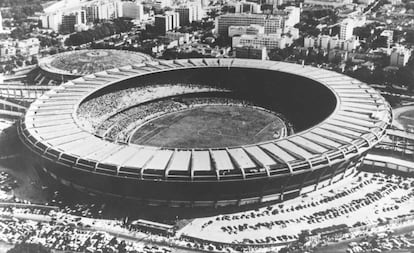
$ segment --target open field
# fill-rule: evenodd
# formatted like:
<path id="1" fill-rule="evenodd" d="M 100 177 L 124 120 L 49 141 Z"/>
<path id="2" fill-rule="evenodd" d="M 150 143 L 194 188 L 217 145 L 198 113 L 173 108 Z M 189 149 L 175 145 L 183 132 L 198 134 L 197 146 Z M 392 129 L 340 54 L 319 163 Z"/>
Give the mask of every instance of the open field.
<path id="1" fill-rule="evenodd" d="M 217 147 L 232 146 L 250 144 L 264 141 L 276 138 L 284 133 L 287 133 L 287 127 L 285 123 L 281 118 L 274 114 L 250 107 L 213 105 L 198 107 L 188 110 L 169 114 L 148 122 L 137 130 L 131 138 L 131 143 L 136 144 L 169 147 L 194 148 Z"/>

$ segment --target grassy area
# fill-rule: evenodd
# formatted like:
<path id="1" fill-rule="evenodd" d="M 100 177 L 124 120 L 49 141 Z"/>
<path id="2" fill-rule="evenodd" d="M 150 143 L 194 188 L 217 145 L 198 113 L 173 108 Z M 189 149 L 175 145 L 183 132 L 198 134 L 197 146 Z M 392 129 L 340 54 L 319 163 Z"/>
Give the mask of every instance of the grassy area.
<path id="1" fill-rule="evenodd" d="M 260 142 L 275 138 L 275 133 L 279 133 L 283 130 L 286 134 L 286 125 L 284 121 L 275 114 L 270 113 L 250 107 L 210 105 L 170 114 L 169 114 L 149 122 L 137 130 L 131 139 L 131 143 L 147 145 L 170 147 L 197 148 L 233 146 L 249 144 Z"/>

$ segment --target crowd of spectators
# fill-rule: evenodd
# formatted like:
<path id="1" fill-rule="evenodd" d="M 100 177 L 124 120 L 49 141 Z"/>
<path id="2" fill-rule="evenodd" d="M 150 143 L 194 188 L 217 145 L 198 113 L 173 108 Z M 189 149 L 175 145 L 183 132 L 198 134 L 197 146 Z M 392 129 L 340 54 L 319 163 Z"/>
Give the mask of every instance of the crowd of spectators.
<path id="1" fill-rule="evenodd" d="M 182 98 L 181 101 L 183 103 L 189 107 L 193 107 L 207 105 L 227 105 L 232 106 L 230 105 L 241 106 L 254 106 L 254 103 L 250 102 L 250 101 L 233 98 L 225 97 L 192 97 L 190 98 Z"/>
<path id="2" fill-rule="evenodd" d="M 79 107 L 77 112 L 77 116 L 82 126 L 90 131 L 94 132 L 96 128 L 105 120 L 119 112 L 129 107 L 137 105 L 149 101 L 160 98 L 182 94 L 190 93 L 205 92 L 221 91 L 223 90 L 208 86 L 184 84 L 176 84 L 172 85 L 166 84 L 157 84 L 159 85 L 144 86 L 136 87 L 114 91 L 94 97 L 82 103 Z"/>
<path id="3" fill-rule="evenodd" d="M 123 142 L 127 142 L 130 133 L 135 127 L 152 118 L 159 116 L 160 114 L 169 113 L 185 109 L 187 108 L 183 104 L 175 102 L 169 99 L 146 104 L 131 108 L 121 113 L 117 114 L 113 117 L 103 123 L 99 128 L 97 134 L 103 137 L 114 141 Z M 108 124 L 110 126 L 107 128 Z"/>
<path id="4" fill-rule="evenodd" d="M 127 143 L 131 135 L 136 128 L 149 120 L 160 116 L 164 114 L 185 110 L 200 106 L 211 105 L 242 106 L 256 106 L 251 102 L 234 98 L 224 97 L 174 97 L 168 99 L 155 101 L 148 103 L 140 104 L 134 107 L 131 107 L 121 112 L 117 113 L 103 121 L 96 129 L 96 135 L 109 140 L 118 142 Z M 267 111 L 271 114 L 275 112 Z M 260 108 L 260 109 L 264 110 L 266 109 Z"/>

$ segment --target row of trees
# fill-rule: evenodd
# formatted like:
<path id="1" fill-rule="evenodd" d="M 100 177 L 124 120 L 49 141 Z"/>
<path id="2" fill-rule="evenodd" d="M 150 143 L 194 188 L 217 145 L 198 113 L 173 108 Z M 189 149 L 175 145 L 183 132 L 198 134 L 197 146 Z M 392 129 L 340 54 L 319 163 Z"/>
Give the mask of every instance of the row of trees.
<path id="1" fill-rule="evenodd" d="M 392 72 L 386 72 L 381 68 L 376 68 L 375 70 L 371 71 L 365 68 L 361 68 L 353 72 L 347 74 L 366 83 L 369 83 L 391 85 L 403 86 L 407 87 L 410 91 L 414 92 L 414 65 L 409 65 L 400 68 L 396 71 Z"/>
<path id="2" fill-rule="evenodd" d="M 36 13 L 34 12 L 39 12 L 43 11 L 43 8 L 40 2 L 34 2 L 36 1 L 32 2 L 28 2 L 24 4 L 16 5 L 12 5 L 9 9 L 5 10 L 2 11 L 2 14 L 3 18 L 12 18 L 14 23 L 19 23 L 27 19 L 27 17 L 32 16 Z M 6 1 L 8 0 L 4 0 L 0 1 L 0 7 L 1 9 L 2 1 Z M 14 4 L 14 0 L 12 0 Z"/>
<path id="3" fill-rule="evenodd" d="M 0 8 L 12 7 L 16 6 L 20 6 L 36 4 L 39 4 L 50 1 L 48 0 L 1 0 L 0 3 Z"/>
<path id="4" fill-rule="evenodd" d="M 129 31 L 132 27 L 132 23 L 128 20 L 122 19 L 117 19 L 112 22 L 106 22 L 98 25 L 92 29 L 85 31 L 73 33 L 69 37 L 65 42 L 66 45 L 71 46 L 77 46 L 95 41 L 115 34 Z"/>

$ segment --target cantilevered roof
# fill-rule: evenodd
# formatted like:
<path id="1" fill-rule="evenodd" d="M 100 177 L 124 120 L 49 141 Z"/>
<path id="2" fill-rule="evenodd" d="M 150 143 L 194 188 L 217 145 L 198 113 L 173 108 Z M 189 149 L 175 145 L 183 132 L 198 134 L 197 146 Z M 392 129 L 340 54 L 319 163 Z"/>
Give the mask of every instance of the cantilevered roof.
<path id="1" fill-rule="evenodd" d="M 357 151 L 362 152 L 376 144 L 385 134 L 385 129 L 389 126 L 391 119 L 389 105 L 375 90 L 357 80 L 341 74 L 317 68 L 281 62 L 251 60 L 245 59 L 184 59 L 168 61 L 155 61 L 144 63 L 136 63 L 121 67 L 106 70 L 70 81 L 45 93 L 30 106 L 21 125 L 21 136 L 27 145 L 43 156 L 51 150 L 59 153 L 60 157 L 64 154 L 102 165 L 111 165 L 116 167 L 142 169 L 143 176 L 137 180 L 145 180 L 145 172 L 162 171 L 166 173 L 155 173 L 166 177 L 157 180 L 168 180 L 169 175 L 184 175 L 188 180 L 197 181 L 199 175 L 214 175 L 213 171 L 230 171 L 248 173 L 255 170 L 276 165 L 287 166 L 302 174 L 304 168 L 298 169 L 294 166 L 312 166 L 312 160 L 319 161 L 323 159 L 339 159 L 337 155 L 330 157 L 331 153 L 349 153 L 358 144 Z M 337 106 L 330 116 L 311 128 L 279 140 L 270 140 L 255 144 L 237 147 L 193 149 L 151 147 L 151 146 L 115 143 L 96 136 L 80 125 L 75 112 L 83 98 L 107 86 L 115 84 L 126 78 L 132 78 L 157 72 L 191 68 L 211 68 L 234 68 L 241 67 L 283 72 L 311 79 L 323 85 L 333 93 L 337 101 Z M 217 176 L 217 180 L 227 180 L 224 177 Z M 45 67 L 52 71 L 54 67 L 50 65 Z M 45 150 L 39 152 L 39 147 Z"/>

